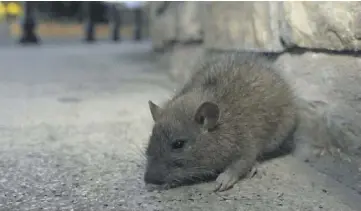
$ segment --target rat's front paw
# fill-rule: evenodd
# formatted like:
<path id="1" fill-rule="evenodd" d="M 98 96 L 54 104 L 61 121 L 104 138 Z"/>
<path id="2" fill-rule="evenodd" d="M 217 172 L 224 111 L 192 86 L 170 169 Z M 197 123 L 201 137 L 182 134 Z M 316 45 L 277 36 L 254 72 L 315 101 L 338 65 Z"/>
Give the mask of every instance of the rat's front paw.
<path id="1" fill-rule="evenodd" d="M 260 166 L 258 163 L 254 165 L 251 169 L 247 175 L 248 176 L 246 177 L 250 179 L 255 177 L 258 178 L 262 178 L 262 176 L 266 175 L 266 173 L 264 169 L 265 168 L 260 167 Z"/>
<path id="2" fill-rule="evenodd" d="M 234 173 L 230 171 L 225 171 L 218 176 L 216 180 L 217 184 L 215 190 L 213 191 L 219 191 L 219 192 L 228 190 L 228 189 L 232 188 L 235 183 L 239 180 L 239 177 L 237 173 Z"/>

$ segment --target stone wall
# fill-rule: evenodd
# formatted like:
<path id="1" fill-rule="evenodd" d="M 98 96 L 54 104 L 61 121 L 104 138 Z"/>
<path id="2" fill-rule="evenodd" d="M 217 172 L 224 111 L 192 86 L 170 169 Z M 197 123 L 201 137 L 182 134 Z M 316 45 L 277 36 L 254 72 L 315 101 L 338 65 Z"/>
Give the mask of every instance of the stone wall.
<path id="1" fill-rule="evenodd" d="M 281 52 L 295 46 L 305 48 L 334 50 L 338 51 L 347 50 L 357 50 L 361 48 L 361 2 L 298 2 L 286 1 L 284 2 L 232 2 L 228 3 L 218 2 L 205 3 L 208 12 L 205 13 L 204 24 L 204 38 L 205 44 L 208 48 L 227 49 L 237 49 L 258 50 L 272 52 Z"/>
<path id="2" fill-rule="evenodd" d="M 192 68 L 196 61 L 211 50 L 224 51 L 250 51 L 274 53 L 276 58 L 274 63 L 294 88 L 302 106 L 303 117 L 296 135 L 300 142 L 308 146 L 299 155 L 308 159 L 312 158 L 315 165 L 328 158 L 336 159 L 345 166 L 352 165 L 349 169 L 357 169 L 356 174 L 360 182 L 361 160 L 361 59 L 358 52 L 361 48 L 361 2 L 283 2 L 162 2 L 152 3 L 151 22 L 151 33 L 154 49 L 161 50 L 169 63 L 170 74 L 182 84 L 192 72 Z M 343 172 L 336 167 L 328 167 L 338 173 Z M 361 183 L 358 190 L 361 191 Z"/>

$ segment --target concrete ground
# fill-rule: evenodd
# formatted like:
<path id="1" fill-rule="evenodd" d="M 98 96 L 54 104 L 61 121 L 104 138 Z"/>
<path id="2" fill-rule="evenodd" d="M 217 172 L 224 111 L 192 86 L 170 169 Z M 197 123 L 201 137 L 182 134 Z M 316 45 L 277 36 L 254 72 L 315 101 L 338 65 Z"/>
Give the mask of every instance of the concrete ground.
<path id="1" fill-rule="evenodd" d="M 0 22 L 0 47 L 2 47 L 10 45 L 11 40 L 10 31 L 8 25 L 2 22 Z"/>
<path id="2" fill-rule="evenodd" d="M 213 193 L 214 182 L 163 191 L 148 190 L 143 183 L 144 159 L 143 153 L 152 122 L 147 103 L 149 98 L 158 103 L 165 100 L 170 96 L 175 85 L 169 81 L 165 71 L 157 68 L 154 64 L 155 57 L 150 53 L 150 45 L 125 43 L 118 45 L 100 43 L 92 45 L 79 44 L 32 47 L 12 47 L 0 49 L 0 211 L 25 210 L 69 210 L 82 211 L 117 210 L 121 211 L 192 210 L 248 210 L 252 211 L 261 210 L 328 210 L 342 211 L 361 210 L 360 196 L 331 179 L 290 156 L 267 162 L 261 166 L 262 171 L 255 178 L 241 181 L 231 190 L 221 193 Z"/>

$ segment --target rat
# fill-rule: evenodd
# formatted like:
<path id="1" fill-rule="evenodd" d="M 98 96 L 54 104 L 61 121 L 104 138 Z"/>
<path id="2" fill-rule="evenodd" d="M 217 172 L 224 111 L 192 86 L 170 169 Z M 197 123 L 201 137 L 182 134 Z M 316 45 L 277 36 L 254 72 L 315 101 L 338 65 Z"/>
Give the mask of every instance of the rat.
<path id="1" fill-rule="evenodd" d="M 144 181 L 148 184 L 164 185 L 170 187 L 179 186 L 184 184 L 205 181 L 212 179 L 216 181 L 215 191 L 224 191 L 233 187 L 241 178 L 246 176 L 257 164 L 259 158 L 280 148 L 287 138 L 294 130 L 297 121 L 294 93 L 289 84 L 264 56 L 254 53 L 230 53 L 220 56 L 214 56 L 198 65 L 194 73 L 181 89 L 169 100 L 160 106 L 151 101 L 148 101 L 150 112 L 154 122 L 146 150 L 147 163 L 144 175 Z"/>

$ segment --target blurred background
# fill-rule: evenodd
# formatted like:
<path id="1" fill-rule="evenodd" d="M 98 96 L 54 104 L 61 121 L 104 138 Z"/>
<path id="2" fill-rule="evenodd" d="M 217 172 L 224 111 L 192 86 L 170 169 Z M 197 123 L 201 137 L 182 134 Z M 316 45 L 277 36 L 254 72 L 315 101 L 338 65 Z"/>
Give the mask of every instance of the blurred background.
<path id="1" fill-rule="evenodd" d="M 73 41 L 81 39 L 91 41 L 96 39 L 103 40 L 109 39 L 116 41 L 122 39 L 133 39 L 137 40 L 148 36 L 148 32 L 147 27 L 148 23 L 145 6 L 146 2 L 101 1 L 85 2 L 87 1 L 46 1 L 32 2 L 10 1 L 0 1 L 0 44 L 13 44 L 18 42 L 23 38 L 27 44 L 32 42 L 29 37 L 32 30 L 36 35 L 38 40 L 44 40 L 47 42 L 51 42 L 63 40 Z M 32 21 L 34 26 L 28 27 Z"/>

